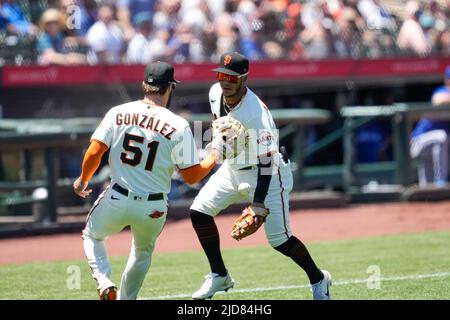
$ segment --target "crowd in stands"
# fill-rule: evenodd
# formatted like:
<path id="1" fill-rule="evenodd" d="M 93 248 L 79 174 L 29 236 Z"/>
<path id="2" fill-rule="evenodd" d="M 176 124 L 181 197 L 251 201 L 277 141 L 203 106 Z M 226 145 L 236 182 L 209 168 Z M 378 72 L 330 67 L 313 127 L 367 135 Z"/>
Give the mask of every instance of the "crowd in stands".
<path id="1" fill-rule="evenodd" d="M 66 65 L 107 63 L 112 64 L 144 64 L 157 59 L 163 59 L 177 63 L 215 61 L 224 52 L 233 50 L 240 51 L 252 60 L 347 58 L 373 58 L 404 55 L 428 56 L 433 55 L 450 56 L 450 1 L 352 0 L 112 0 L 0 0 L 0 64 L 55 64 Z"/>

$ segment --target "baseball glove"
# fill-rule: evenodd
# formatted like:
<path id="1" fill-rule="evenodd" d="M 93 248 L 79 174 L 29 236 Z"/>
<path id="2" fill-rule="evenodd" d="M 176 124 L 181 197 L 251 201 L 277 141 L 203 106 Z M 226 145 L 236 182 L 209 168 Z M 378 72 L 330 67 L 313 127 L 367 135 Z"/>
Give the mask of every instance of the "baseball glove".
<path id="1" fill-rule="evenodd" d="M 212 148 L 214 148 L 221 151 L 224 158 L 227 159 L 232 159 L 239 155 L 248 145 L 248 134 L 244 126 L 239 121 L 235 119 L 230 116 L 224 116 L 217 119 L 212 122 Z"/>
<path id="2" fill-rule="evenodd" d="M 270 211 L 266 208 L 253 206 L 249 206 L 243 210 L 241 215 L 233 224 L 231 233 L 231 237 L 238 241 L 256 232 L 261 226 L 265 221 L 266 218 Z"/>

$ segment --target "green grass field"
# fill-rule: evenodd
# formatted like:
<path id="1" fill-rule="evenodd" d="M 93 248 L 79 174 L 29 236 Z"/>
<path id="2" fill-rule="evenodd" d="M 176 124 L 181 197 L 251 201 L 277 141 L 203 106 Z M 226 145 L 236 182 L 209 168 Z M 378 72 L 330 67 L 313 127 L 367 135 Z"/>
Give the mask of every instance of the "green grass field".
<path id="1" fill-rule="evenodd" d="M 332 299 L 450 299 L 450 231 L 401 235 L 308 244 L 309 249 L 319 266 L 332 272 L 333 278 Z M 215 295 L 214 299 L 312 299 L 306 275 L 291 261 L 267 246 L 261 247 L 224 250 L 224 259 L 236 284 L 235 288 L 227 293 Z M 91 278 L 87 262 L 82 260 L 48 263 L 38 263 L 0 266 L 0 299 L 97 299 L 95 288 L 95 281 Z M 144 299 L 189 299 L 189 295 L 201 285 L 204 276 L 208 271 L 207 261 L 201 251 L 154 255 L 152 266 L 139 296 Z M 113 257 L 111 261 L 113 268 L 113 280 L 119 283 L 121 274 L 126 262 L 126 257 Z M 67 289 L 67 282 L 73 283 L 69 273 L 71 266 L 79 267 L 81 280 L 79 289 Z M 367 278 L 375 275 L 371 265 L 380 270 L 381 281 L 379 289 L 373 287 L 375 283 L 371 281 L 372 288 L 368 288 Z"/>

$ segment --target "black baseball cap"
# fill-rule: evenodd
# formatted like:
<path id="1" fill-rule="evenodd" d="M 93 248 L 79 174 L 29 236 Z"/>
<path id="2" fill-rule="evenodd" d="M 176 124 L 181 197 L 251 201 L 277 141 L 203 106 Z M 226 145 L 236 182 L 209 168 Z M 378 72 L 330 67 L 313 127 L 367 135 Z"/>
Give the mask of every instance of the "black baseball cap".
<path id="1" fill-rule="evenodd" d="M 179 81 L 174 79 L 174 69 L 171 64 L 164 62 L 158 61 L 156 62 L 152 62 L 147 65 L 145 69 L 144 78 L 144 82 L 150 85 L 164 85 L 170 83 L 179 83 Z"/>
<path id="2" fill-rule="evenodd" d="M 249 66 L 249 62 L 247 58 L 243 55 L 237 52 L 230 52 L 223 54 L 220 58 L 219 67 L 211 71 L 217 72 L 226 73 L 225 74 L 237 76 L 242 75 L 248 73 Z"/>

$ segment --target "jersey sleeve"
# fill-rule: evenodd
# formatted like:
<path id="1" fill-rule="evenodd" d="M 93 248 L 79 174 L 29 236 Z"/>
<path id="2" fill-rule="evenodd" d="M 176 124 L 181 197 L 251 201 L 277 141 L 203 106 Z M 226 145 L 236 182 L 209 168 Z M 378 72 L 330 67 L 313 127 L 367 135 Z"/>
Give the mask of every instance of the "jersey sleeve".
<path id="1" fill-rule="evenodd" d="M 112 139 L 113 139 L 114 127 L 114 122 L 115 120 L 112 111 L 109 111 L 105 116 L 93 134 L 91 138 L 91 140 L 97 140 L 102 142 L 109 148 L 111 147 Z"/>
<path id="2" fill-rule="evenodd" d="M 249 131 L 250 147 L 254 149 L 254 153 L 258 156 L 263 156 L 268 154 L 273 153 L 278 151 L 278 137 L 279 139 L 278 131 L 268 110 L 262 110 L 261 114 L 254 117 L 249 121 L 249 129 L 246 129 Z"/>
<path id="3" fill-rule="evenodd" d="M 210 89 L 209 94 L 209 101 L 212 115 L 213 114 L 214 119 L 221 117 L 221 104 L 222 90 L 219 83 L 215 83 Z"/>
<path id="4" fill-rule="evenodd" d="M 172 162 L 180 169 L 185 169 L 193 166 L 199 164 L 199 160 L 198 156 L 197 147 L 191 130 L 188 124 L 180 134 L 176 144 L 172 150 Z"/>
<path id="5" fill-rule="evenodd" d="M 273 173 L 274 165 L 272 155 L 278 151 L 278 132 L 269 111 L 265 105 L 262 105 L 261 112 L 252 119 L 249 123 L 252 129 L 249 133 L 250 139 L 250 147 L 254 148 L 253 152 L 258 156 L 258 168 L 257 181 L 254 194 L 253 203 L 264 204 L 265 200 L 267 196 Z"/>

